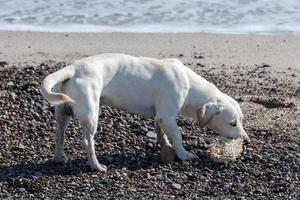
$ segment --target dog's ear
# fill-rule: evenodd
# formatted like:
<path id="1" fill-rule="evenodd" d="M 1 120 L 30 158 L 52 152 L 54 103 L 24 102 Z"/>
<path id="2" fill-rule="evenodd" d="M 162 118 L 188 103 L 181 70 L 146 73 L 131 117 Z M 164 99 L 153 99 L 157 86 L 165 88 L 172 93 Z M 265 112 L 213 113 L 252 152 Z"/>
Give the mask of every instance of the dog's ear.
<path id="1" fill-rule="evenodd" d="M 212 119 L 213 115 L 219 112 L 220 112 L 221 109 L 220 106 L 218 106 L 217 102 L 211 102 L 204 104 L 202 107 L 197 110 L 197 114 L 198 120 L 200 127 L 201 128 L 202 128 L 206 127 L 210 120 Z"/>

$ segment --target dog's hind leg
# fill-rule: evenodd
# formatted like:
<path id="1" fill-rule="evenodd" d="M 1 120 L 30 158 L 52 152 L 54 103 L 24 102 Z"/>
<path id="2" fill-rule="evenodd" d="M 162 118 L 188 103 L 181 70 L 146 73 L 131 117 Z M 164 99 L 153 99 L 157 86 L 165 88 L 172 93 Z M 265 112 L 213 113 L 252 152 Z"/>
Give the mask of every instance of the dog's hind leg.
<path id="1" fill-rule="evenodd" d="M 82 95 L 82 98 L 80 102 L 75 106 L 74 113 L 78 116 L 79 120 L 84 132 L 83 141 L 83 143 L 86 149 L 89 164 L 92 170 L 99 171 L 106 171 L 107 167 L 104 165 L 99 163 L 96 156 L 95 149 L 94 135 L 96 134 L 98 122 L 98 118 L 100 110 L 99 99 L 100 101 L 100 95 L 99 90 L 96 89 L 91 87 L 87 87 L 89 88 L 85 88 L 84 95 Z"/>
<path id="2" fill-rule="evenodd" d="M 64 147 L 65 133 L 69 123 L 70 119 L 70 115 L 65 112 L 65 106 L 63 105 L 59 105 L 55 107 L 55 117 L 57 121 L 57 128 L 55 136 L 55 149 L 53 161 L 59 163 L 64 163 L 68 160 L 67 159 L 64 152 Z"/>

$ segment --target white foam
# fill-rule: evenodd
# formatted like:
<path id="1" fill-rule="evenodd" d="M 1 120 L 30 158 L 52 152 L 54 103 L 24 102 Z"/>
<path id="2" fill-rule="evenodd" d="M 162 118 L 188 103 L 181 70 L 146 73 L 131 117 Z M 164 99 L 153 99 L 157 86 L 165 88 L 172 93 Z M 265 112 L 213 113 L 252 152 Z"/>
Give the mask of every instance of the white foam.
<path id="1" fill-rule="evenodd" d="M 27 25 L 0 25 L 0 30 L 5 31 L 22 31 L 45 32 L 76 32 L 74 33 L 89 32 L 93 33 L 100 32 L 116 32 L 149 33 L 186 33 L 201 32 L 214 33 L 237 34 L 249 34 L 253 33 L 262 34 L 300 34 L 300 26 L 295 26 L 271 27 L 254 25 L 240 26 L 235 26 L 226 28 L 218 27 L 202 27 L 184 26 L 180 25 L 176 26 L 148 25 L 141 25 L 122 27 L 103 26 L 87 25 L 76 25 L 78 24 L 70 25 L 45 26 Z"/>

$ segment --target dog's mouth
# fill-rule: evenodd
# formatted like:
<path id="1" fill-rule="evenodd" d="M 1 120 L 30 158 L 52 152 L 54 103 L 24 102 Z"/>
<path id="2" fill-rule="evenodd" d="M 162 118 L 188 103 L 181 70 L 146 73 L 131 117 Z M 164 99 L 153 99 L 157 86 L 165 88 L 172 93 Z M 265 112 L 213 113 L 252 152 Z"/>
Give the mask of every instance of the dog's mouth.
<path id="1" fill-rule="evenodd" d="M 209 129 L 212 133 L 213 135 L 222 137 L 222 138 L 226 139 L 233 140 L 241 138 L 242 139 L 244 144 L 248 144 L 250 143 L 250 139 L 246 133 L 244 134 L 242 134 L 238 137 L 232 137 L 228 135 L 228 136 L 223 135 L 218 133 L 218 132 L 215 131 L 210 128 Z"/>

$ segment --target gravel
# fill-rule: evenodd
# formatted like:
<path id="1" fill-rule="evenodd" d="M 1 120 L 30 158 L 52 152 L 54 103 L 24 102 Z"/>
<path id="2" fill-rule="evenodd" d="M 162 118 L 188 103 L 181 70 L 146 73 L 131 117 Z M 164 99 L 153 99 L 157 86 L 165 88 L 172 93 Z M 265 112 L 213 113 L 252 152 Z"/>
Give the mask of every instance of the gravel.
<path id="1" fill-rule="evenodd" d="M 245 117 L 244 126 L 251 139 L 251 143 L 243 147 L 242 155 L 234 162 L 224 164 L 216 162 L 209 156 L 208 151 L 214 140 L 215 136 L 209 129 L 199 130 L 196 122 L 188 119 L 178 118 L 178 125 L 182 128 L 184 144 L 188 150 L 198 155 L 199 159 L 185 162 L 161 163 L 159 158 L 160 148 L 148 133 L 155 132 L 153 120 L 112 108 L 103 106 L 99 122 L 98 133 L 95 138 L 97 155 L 100 162 L 108 166 L 108 171 L 104 173 L 96 173 L 90 171 L 82 143 L 82 131 L 76 119 L 72 119 L 66 135 L 65 152 L 68 158 L 68 163 L 59 165 L 51 162 L 54 148 L 54 135 L 56 124 L 53 114 L 54 110 L 41 96 L 39 90 L 39 84 L 46 75 L 66 65 L 52 61 L 46 61 L 40 65 L 16 67 L 5 63 L 5 67 L 0 68 L 0 87 L 1 91 L 0 106 L 0 123 L 1 127 L 0 142 L 0 199 L 102 199 L 236 199 L 299 199 L 300 188 L 299 175 L 300 170 L 299 133 L 300 125 L 299 96 L 295 95 L 299 82 L 289 78 L 289 72 L 279 73 L 272 71 L 272 67 L 250 66 L 237 66 L 229 71 L 204 68 L 196 68 L 196 64 L 191 66 L 200 74 L 215 84 L 222 90 L 240 101 Z"/>

